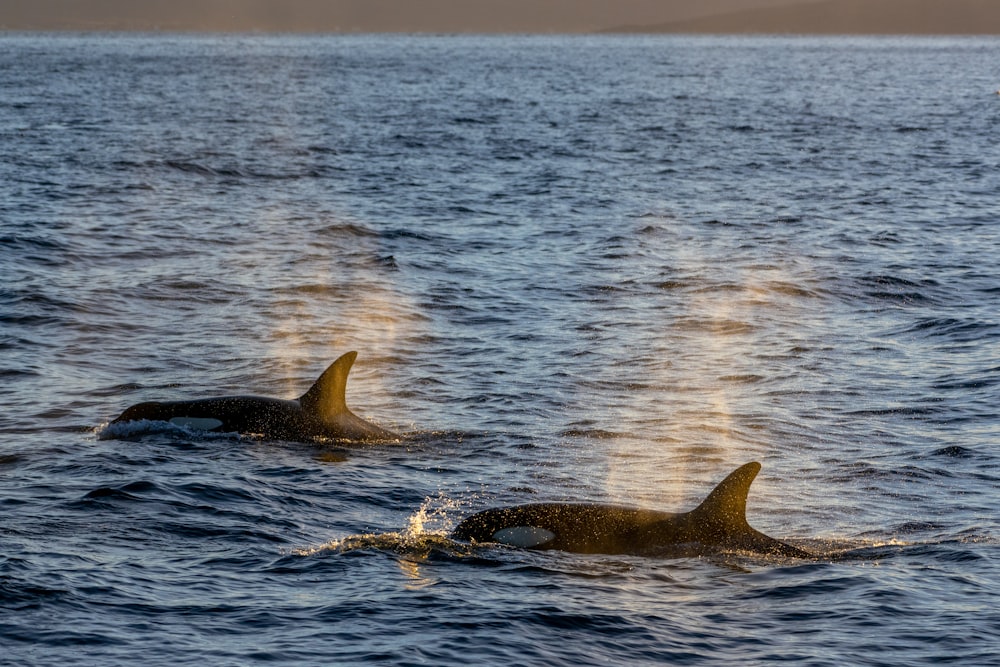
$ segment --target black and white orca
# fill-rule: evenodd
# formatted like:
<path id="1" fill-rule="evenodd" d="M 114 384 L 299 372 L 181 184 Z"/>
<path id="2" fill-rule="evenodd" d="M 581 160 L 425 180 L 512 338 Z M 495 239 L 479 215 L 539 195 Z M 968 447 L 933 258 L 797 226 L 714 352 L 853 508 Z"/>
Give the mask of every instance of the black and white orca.
<path id="1" fill-rule="evenodd" d="M 209 432 L 252 434 L 267 438 L 308 442 L 320 439 L 359 441 L 390 440 L 397 439 L 397 435 L 357 416 L 346 405 L 346 383 L 349 372 L 358 354 L 353 351 L 343 355 L 331 364 L 306 393 L 297 399 L 289 400 L 252 396 L 238 396 L 162 402 L 145 402 L 131 406 L 110 423 L 114 424 L 144 420 L 168 422 L 175 425 Z"/>
<path id="2" fill-rule="evenodd" d="M 452 533 L 452 539 L 475 543 L 497 543 L 529 549 L 552 549 L 585 554 L 628 554 L 637 555 L 700 554 L 724 551 L 745 551 L 761 554 L 799 558 L 811 558 L 809 552 L 770 537 L 752 528 L 746 520 L 746 503 L 750 485 L 761 468 L 760 463 L 752 462 L 740 467 L 724 479 L 696 509 L 677 514 L 612 505 L 572 503 L 543 503 L 491 509 L 475 514 L 461 522 Z"/>

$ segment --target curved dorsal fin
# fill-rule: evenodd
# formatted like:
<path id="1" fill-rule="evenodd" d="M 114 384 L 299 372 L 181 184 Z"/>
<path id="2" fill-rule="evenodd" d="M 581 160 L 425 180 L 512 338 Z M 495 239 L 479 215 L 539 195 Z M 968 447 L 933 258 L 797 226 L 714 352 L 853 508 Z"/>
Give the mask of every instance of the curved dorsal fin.
<path id="1" fill-rule="evenodd" d="M 761 463 L 751 462 L 740 467 L 728 475 L 691 514 L 698 517 L 699 521 L 724 527 L 730 530 L 737 528 L 748 529 L 749 525 L 746 518 L 746 504 L 750 486 L 761 468 Z"/>
<path id="2" fill-rule="evenodd" d="M 328 367 L 312 386 L 299 400 L 301 407 L 306 411 L 316 414 L 321 418 L 325 418 L 348 411 L 346 403 L 346 384 L 349 372 L 357 356 L 357 351 L 351 351 L 341 356 Z"/>

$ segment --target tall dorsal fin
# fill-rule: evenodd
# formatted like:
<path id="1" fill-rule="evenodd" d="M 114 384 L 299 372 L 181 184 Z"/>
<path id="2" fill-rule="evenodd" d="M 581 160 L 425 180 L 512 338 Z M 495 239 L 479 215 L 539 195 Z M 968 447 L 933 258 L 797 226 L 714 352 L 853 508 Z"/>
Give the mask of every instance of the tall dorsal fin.
<path id="1" fill-rule="evenodd" d="M 313 413 L 324 419 L 344 412 L 349 412 L 346 403 L 346 385 L 349 372 L 357 356 L 357 351 L 351 351 L 341 356 L 328 367 L 312 386 L 299 400 L 301 406 L 305 411 Z"/>
<path id="2" fill-rule="evenodd" d="M 691 514 L 700 521 L 730 530 L 737 529 L 750 529 L 746 517 L 746 504 L 750 486 L 761 468 L 761 463 L 751 462 L 740 467 L 728 475 Z"/>

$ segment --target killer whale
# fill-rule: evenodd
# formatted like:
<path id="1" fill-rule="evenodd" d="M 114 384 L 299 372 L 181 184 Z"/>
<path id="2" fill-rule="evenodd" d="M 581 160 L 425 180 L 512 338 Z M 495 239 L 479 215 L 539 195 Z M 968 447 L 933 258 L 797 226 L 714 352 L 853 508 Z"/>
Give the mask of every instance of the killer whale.
<path id="1" fill-rule="evenodd" d="M 356 416 L 346 405 L 346 383 L 349 372 L 357 356 L 357 352 L 351 351 L 341 356 L 328 367 L 307 392 L 297 399 L 290 400 L 253 396 L 234 396 L 193 400 L 139 403 L 128 408 L 110 424 L 144 420 L 169 422 L 175 425 L 213 432 L 231 432 L 259 435 L 265 438 L 309 442 L 323 438 L 337 440 L 366 441 L 396 439 L 397 435 Z"/>
<path id="2" fill-rule="evenodd" d="M 551 549 L 588 554 L 666 555 L 672 553 L 701 554 L 732 550 L 787 557 L 810 558 L 811 553 L 770 537 L 752 528 L 746 520 L 746 502 L 750 486 L 762 466 L 758 462 L 750 462 L 730 473 L 696 509 L 678 514 L 613 505 L 572 503 L 540 503 L 485 510 L 466 518 L 451 533 L 452 539 L 475 543 L 499 543 L 522 548 L 546 550 Z"/>

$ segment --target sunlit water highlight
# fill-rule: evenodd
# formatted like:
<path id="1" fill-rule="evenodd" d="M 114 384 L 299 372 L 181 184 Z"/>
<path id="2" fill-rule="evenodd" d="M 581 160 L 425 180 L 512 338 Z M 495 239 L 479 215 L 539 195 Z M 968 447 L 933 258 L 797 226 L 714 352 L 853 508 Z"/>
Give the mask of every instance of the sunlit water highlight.
<path id="1" fill-rule="evenodd" d="M 1000 172 L 999 41 L 986 39 L 526 38 L 7 35 L 0 38 L 0 508 L 0 661 L 15 664 L 448 664 L 991 664 L 1000 652 L 998 509 Z M 749 521 L 760 530 L 821 554 L 815 561 L 771 560 L 748 554 L 659 559 L 538 552 L 460 544 L 446 537 L 462 518 L 487 506 L 549 500 L 614 501 L 670 511 L 690 510 L 727 472 L 752 459 L 765 466 L 750 495 Z M 336 356 L 358 349 L 347 400 L 359 415 L 406 435 L 399 444 L 357 447 L 280 443 L 164 425 L 106 426 L 124 407 L 142 400 L 249 393 L 287 398 L 301 395 Z"/>

